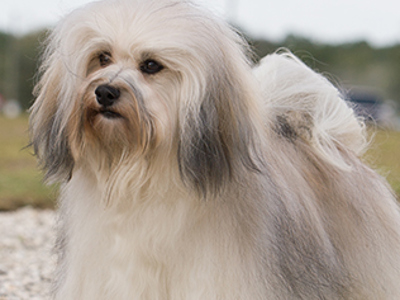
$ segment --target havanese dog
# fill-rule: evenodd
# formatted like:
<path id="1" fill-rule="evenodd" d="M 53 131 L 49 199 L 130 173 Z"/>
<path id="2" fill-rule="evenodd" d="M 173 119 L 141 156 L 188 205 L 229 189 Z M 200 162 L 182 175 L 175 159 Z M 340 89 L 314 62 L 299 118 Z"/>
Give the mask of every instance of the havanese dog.
<path id="1" fill-rule="evenodd" d="M 342 99 L 338 90 L 320 75 L 312 71 L 290 53 L 281 50 L 264 58 L 258 66 L 253 67 L 247 45 L 239 34 L 218 18 L 189 2 L 174 0 L 106 0 L 93 3 L 73 12 L 60 22 L 51 34 L 41 67 L 41 78 L 36 88 L 37 99 L 31 110 L 30 128 L 34 150 L 49 182 L 60 182 L 58 249 L 59 260 L 54 282 L 54 299 L 65 300 L 137 299 L 172 300 L 363 299 L 400 299 L 400 214 L 395 198 L 386 181 L 359 160 L 366 146 L 365 127 Z"/>

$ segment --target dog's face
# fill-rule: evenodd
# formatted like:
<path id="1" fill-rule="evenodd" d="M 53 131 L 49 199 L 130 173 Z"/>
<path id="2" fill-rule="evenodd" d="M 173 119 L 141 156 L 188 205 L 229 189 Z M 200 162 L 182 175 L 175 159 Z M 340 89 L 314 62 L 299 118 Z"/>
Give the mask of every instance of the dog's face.
<path id="1" fill-rule="evenodd" d="M 36 89 L 37 99 L 32 109 L 31 126 L 34 148 L 51 180 L 67 180 L 80 161 L 92 156 L 107 157 L 111 163 L 120 159 L 121 155 L 142 157 L 159 154 L 172 155 L 177 161 L 183 177 L 188 177 L 204 190 L 232 172 L 234 156 L 240 156 L 239 161 L 250 163 L 249 147 L 252 143 L 254 128 L 253 124 L 257 118 L 253 103 L 255 90 L 249 64 L 243 52 L 243 42 L 231 29 L 197 8 L 185 2 L 169 0 L 157 1 L 135 1 L 116 0 L 94 3 L 67 16 L 52 33 L 42 67 L 43 75 Z"/>

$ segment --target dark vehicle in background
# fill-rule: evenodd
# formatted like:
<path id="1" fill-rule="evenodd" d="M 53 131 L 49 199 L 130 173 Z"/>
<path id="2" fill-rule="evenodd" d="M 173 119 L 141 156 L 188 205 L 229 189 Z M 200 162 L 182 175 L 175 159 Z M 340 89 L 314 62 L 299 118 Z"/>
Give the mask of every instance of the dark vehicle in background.
<path id="1" fill-rule="evenodd" d="M 355 110 L 356 114 L 364 119 L 368 123 L 372 123 L 384 128 L 391 129 L 400 129 L 400 122 L 399 118 L 397 114 L 397 108 L 395 102 L 388 100 L 384 100 L 382 96 L 377 92 L 366 89 L 351 89 L 347 92 L 346 99 L 350 104 L 350 106 Z"/>

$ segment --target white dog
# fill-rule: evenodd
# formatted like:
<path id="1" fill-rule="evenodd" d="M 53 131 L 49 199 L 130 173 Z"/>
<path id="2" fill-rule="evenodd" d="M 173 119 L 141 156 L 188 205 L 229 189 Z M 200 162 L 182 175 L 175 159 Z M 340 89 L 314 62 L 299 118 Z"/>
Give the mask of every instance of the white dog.
<path id="1" fill-rule="evenodd" d="M 400 215 L 395 199 L 386 182 L 361 162 L 358 157 L 365 147 L 364 129 L 332 85 L 288 53 L 273 54 L 265 58 L 255 70 L 251 70 L 245 43 L 229 26 L 187 1 L 167 0 L 107 0 L 91 4 L 68 15 L 52 32 L 42 66 L 42 77 L 36 89 L 37 99 L 31 110 L 31 130 L 33 147 L 50 182 L 61 182 L 59 238 L 59 264 L 54 286 L 54 298 L 63 300 L 140 299 L 156 300 L 313 299 L 400 299 Z"/>

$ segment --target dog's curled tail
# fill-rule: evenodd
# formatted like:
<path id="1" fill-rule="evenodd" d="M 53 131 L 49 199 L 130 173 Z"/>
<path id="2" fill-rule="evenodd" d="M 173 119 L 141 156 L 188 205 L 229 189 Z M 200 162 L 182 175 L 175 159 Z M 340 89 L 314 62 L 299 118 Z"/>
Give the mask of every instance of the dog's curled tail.
<path id="1" fill-rule="evenodd" d="M 254 73 L 260 84 L 266 109 L 276 131 L 290 139 L 301 138 L 308 140 L 315 150 L 326 160 L 335 165 L 345 169 L 350 168 L 343 156 L 343 151 L 351 151 L 359 156 L 363 153 L 367 146 L 366 131 L 363 121 L 355 116 L 354 112 L 342 98 L 341 93 L 323 76 L 313 71 L 290 52 L 281 50 L 262 59 L 259 65 L 254 69 Z"/>

